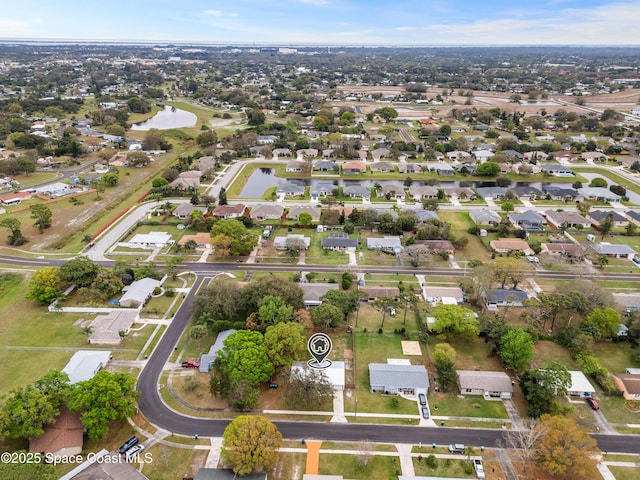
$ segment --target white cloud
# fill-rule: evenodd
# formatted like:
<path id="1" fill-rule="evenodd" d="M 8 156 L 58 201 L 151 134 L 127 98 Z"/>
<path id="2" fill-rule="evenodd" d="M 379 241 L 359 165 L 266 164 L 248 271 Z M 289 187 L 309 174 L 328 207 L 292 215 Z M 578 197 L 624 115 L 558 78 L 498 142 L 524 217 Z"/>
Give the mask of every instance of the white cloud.
<path id="1" fill-rule="evenodd" d="M 327 6 L 331 3 L 330 2 L 329 0 L 297 0 L 301 3 L 316 6 Z"/>
<path id="2" fill-rule="evenodd" d="M 211 16 L 218 17 L 222 16 L 222 12 L 219 10 L 206 10 L 202 12 L 205 15 Z"/>
<path id="3" fill-rule="evenodd" d="M 401 31 L 413 31 L 417 29 L 415 27 L 405 26 L 400 26 L 402 27 L 397 27 L 392 30 Z"/>

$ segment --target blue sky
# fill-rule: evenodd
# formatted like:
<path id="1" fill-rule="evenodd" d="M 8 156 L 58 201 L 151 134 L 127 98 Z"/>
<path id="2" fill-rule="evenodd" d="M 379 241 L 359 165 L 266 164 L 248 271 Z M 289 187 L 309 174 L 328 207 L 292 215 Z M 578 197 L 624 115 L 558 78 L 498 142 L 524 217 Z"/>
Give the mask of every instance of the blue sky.
<path id="1" fill-rule="evenodd" d="M 640 45 L 640 0 L 541 0 L 537 1 L 475 0 L 238 0 L 232 1 L 206 0 L 23 0 L 4 3 L 0 16 L 0 38 L 94 40 L 250 43 L 288 43 L 414 45 L 517 45 L 523 44 Z"/>

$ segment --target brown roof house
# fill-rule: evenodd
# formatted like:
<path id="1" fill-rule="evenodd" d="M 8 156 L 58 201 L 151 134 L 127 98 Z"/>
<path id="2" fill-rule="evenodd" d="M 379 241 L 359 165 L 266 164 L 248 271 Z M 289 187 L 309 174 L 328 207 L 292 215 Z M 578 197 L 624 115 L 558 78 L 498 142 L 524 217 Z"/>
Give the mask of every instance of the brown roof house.
<path id="1" fill-rule="evenodd" d="M 138 311 L 131 309 L 122 309 L 120 310 L 115 310 L 105 315 L 98 315 L 90 324 L 92 331 L 88 338 L 90 344 L 101 344 L 116 345 L 122 342 L 121 332 L 127 333 L 138 316 Z"/>
<path id="2" fill-rule="evenodd" d="M 366 166 L 363 162 L 357 161 L 346 161 L 342 166 L 342 174 L 357 174 L 366 172 Z"/>
<path id="3" fill-rule="evenodd" d="M 80 420 L 80 413 L 72 412 L 64 405 L 60 410 L 60 414 L 53 424 L 44 427 L 44 434 L 39 437 L 31 437 L 29 440 L 29 451 L 36 453 L 49 453 L 63 456 L 76 455 L 81 453 L 83 445 L 83 438 L 84 428 Z"/>
<path id="4" fill-rule="evenodd" d="M 640 375 L 634 374 L 612 374 L 613 379 L 617 386 L 619 390 L 623 393 L 623 397 L 627 400 L 636 400 L 640 399 Z"/>
<path id="5" fill-rule="evenodd" d="M 533 253 L 529 246 L 527 242 L 521 239 L 517 238 L 500 238 L 490 242 L 490 247 L 497 252 L 504 253 L 508 253 L 514 251 L 519 251 L 523 252 L 528 255 Z"/>
<path id="6" fill-rule="evenodd" d="M 400 293 L 398 287 L 387 287 L 365 286 L 359 286 L 358 289 L 366 295 L 363 298 L 364 301 L 372 301 L 379 297 L 389 297 L 396 298 Z"/>
<path id="7" fill-rule="evenodd" d="M 224 219 L 238 218 L 243 216 L 246 208 L 244 204 L 237 204 L 233 205 L 220 205 L 215 208 L 212 213 L 215 216 Z"/>

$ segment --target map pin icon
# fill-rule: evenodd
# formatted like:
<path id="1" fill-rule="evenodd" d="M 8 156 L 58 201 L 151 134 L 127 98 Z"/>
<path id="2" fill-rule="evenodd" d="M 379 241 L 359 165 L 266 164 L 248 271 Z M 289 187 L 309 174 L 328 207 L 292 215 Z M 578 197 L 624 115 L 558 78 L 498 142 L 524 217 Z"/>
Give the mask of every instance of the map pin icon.
<path id="1" fill-rule="evenodd" d="M 310 367 L 318 369 L 319 368 L 326 368 L 331 365 L 331 361 L 325 359 L 330 353 L 332 349 L 332 343 L 330 337 L 323 333 L 316 333 L 309 338 L 308 343 L 308 350 L 313 357 L 313 359 L 307 362 Z"/>

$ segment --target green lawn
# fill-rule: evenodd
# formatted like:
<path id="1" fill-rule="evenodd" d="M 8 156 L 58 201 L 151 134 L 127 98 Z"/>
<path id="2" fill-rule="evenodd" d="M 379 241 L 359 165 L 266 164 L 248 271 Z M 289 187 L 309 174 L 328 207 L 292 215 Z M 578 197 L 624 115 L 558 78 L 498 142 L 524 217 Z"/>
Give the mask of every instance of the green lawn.
<path id="1" fill-rule="evenodd" d="M 483 399 L 481 396 L 468 396 L 461 398 L 456 394 L 447 394 L 436 392 L 430 392 L 428 397 L 432 415 L 437 416 L 456 416 L 467 417 L 490 418 L 509 418 L 502 401 L 491 401 Z"/>
<path id="2" fill-rule="evenodd" d="M 628 467 L 608 466 L 609 469 L 613 474 L 616 480 L 637 480 L 640 476 L 640 468 L 636 467 Z"/>
<path id="3" fill-rule="evenodd" d="M 615 396 L 609 396 L 599 395 L 598 398 L 601 410 L 609 422 L 616 423 L 629 423 L 636 424 L 640 423 L 640 413 L 632 412 L 626 405 L 626 401 L 623 397 Z"/>
<path id="4" fill-rule="evenodd" d="M 591 349 L 594 354 L 600 361 L 602 365 L 612 373 L 625 373 L 625 369 L 631 365 L 631 344 L 627 342 L 614 343 L 612 342 L 599 342 L 594 344 Z"/>
<path id="5" fill-rule="evenodd" d="M 319 461 L 319 474 L 324 475 L 341 475 L 345 478 L 353 480 L 387 480 L 391 478 L 397 478 L 401 471 L 398 457 L 376 456 L 372 456 L 366 465 L 362 464 L 355 455 L 332 454 L 321 454 Z"/>
<path id="6" fill-rule="evenodd" d="M 444 477 L 453 478 L 474 478 L 475 476 L 472 469 L 472 473 L 465 473 L 465 465 L 470 465 L 470 462 L 463 459 L 458 460 L 437 458 L 437 467 L 433 469 L 426 465 L 426 459 L 420 461 L 416 457 L 413 461 L 415 473 L 418 476 Z"/>

